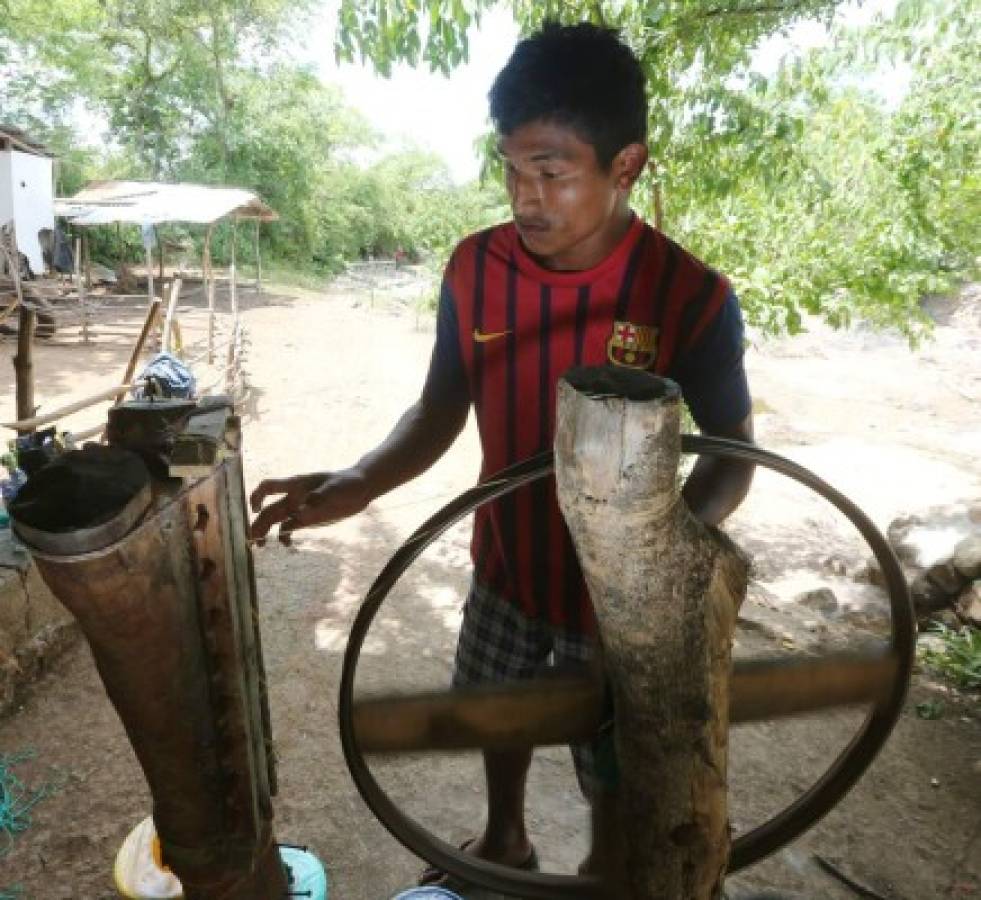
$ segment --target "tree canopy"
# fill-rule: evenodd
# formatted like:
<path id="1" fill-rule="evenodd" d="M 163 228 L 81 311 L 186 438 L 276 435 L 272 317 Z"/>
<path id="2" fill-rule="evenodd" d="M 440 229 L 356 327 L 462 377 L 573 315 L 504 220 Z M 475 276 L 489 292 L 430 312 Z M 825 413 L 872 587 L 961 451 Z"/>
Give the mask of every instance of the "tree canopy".
<path id="1" fill-rule="evenodd" d="M 770 330 L 797 329 L 808 311 L 840 325 L 859 317 L 916 332 L 922 295 L 977 273 L 981 80 L 980 0 L 898 0 L 894 10 L 861 27 L 844 28 L 838 0 L 505 0 L 524 34 L 548 19 L 596 21 L 619 29 L 640 59 L 648 78 L 651 171 L 634 198 L 644 215 L 663 208 L 665 230 L 732 278 L 750 320 Z M 311 0 L 0 0 L 0 118 L 36 132 L 59 152 L 59 190 L 68 195 L 90 177 L 166 178 L 237 184 L 259 191 L 283 216 L 262 238 L 274 253 L 294 265 L 334 269 L 358 254 L 405 251 L 430 254 L 437 263 L 462 235 L 508 214 L 488 139 L 484 185 L 454 186 L 441 160 L 412 148 L 392 152 L 339 93 L 296 59 L 313 19 L 325 9 Z M 338 0 L 335 54 L 342 60 L 368 60 L 384 75 L 400 62 L 449 73 L 468 58 L 470 36 L 495 0 Z M 761 42 L 814 18 L 832 29 L 827 47 L 788 56 L 774 74 L 763 75 L 753 67 Z M 909 79 L 908 90 L 890 100 L 873 88 L 886 71 Z"/>

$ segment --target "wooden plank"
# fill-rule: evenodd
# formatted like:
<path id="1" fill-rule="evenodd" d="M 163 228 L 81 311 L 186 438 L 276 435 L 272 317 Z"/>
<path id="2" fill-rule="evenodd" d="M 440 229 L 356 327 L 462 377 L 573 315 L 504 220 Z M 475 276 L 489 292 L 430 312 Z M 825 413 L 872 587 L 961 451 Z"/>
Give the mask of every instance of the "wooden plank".
<path id="1" fill-rule="evenodd" d="M 208 346 L 207 359 L 209 364 L 213 364 L 214 360 L 215 316 L 215 283 L 211 257 L 211 242 L 214 229 L 214 222 L 208 227 L 205 238 L 202 263 L 207 292 L 208 312 Z"/>
<path id="2" fill-rule="evenodd" d="M 17 430 L 21 432 L 29 432 L 46 425 L 56 422 L 60 419 L 103 401 L 111 399 L 118 394 L 124 395 L 132 386 L 131 384 L 123 384 L 89 395 L 84 398 L 44 414 L 22 419 L 12 422 L 0 423 L 0 427 Z"/>
<path id="3" fill-rule="evenodd" d="M 355 732 L 361 751 L 376 753 L 435 751 L 488 748 L 503 750 L 542 745 L 564 745 L 591 740 L 603 720 L 602 696 L 592 679 L 539 679 L 472 689 L 367 698 L 357 701 L 354 717 Z M 810 659 L 787 658 L 737 661 L 730 680 L 729 720 L 733 724 L 812 713 L 846 705 L 873 704 L 885 698 L 894 679 L 896 660 L 886 651 L 874 654 L 842 654 Z"/>
<path id="4" fill-rule="evenodd" d="M 170 286 L 168 303 L 163 325 L 163 329 L 161 341 L 161 347 L 164 352 L 171 353 L 171 339 L 175 317 L 176 309 L 180 293 L 182 281 L 180 278 L 174 278 Z"/>
<path id="5" fill-rule="evenodd" d="M 160 298 L 154 298 L 150 305 L 142 328 L 126 366 L 123 379 L 126 388 L 117 394 L 114 405 L 120 405 L 125 400 L 125 391 L 128 390 L 135 371 L 136 366 L 160 309 L 161 303 Z"/>
<path id="6" fill-rule="evenodd" d="M 20 300 L 15 297 L 8 307 L 0 311 L 0 324 L 16 311 L 20 305 Z"/>

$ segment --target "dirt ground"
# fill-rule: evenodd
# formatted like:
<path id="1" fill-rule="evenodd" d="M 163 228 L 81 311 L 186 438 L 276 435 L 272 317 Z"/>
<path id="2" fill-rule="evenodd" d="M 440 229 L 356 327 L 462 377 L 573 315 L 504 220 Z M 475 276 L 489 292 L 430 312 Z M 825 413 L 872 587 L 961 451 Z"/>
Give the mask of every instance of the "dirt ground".
<path id="1" fill-rule="evenodd" d="M 754 340 L 748 356 L 760 444 L 813 468 L 869 512 L 882 529 L 898 514 L 981 497 L 981 292 L 972 291 L 955 303 L 935 303 L 936 335 L 913 353 L 901 339 L 862 331 L 835 333 L 816 325 L 797 339 Z M 361 597 L 397 545 L 432 511 L 473 483 L 479 466 L 473 426 L 429 474 L 384 498 L 355 520 L 305 535 L 288 548 L 272 543 L 255 554 L 280 779 L 276 829 L 280 840 L 310 845 L 328 865 L 332 899 L 382 900 L 412 883 L 421 865 L 375 822 L 357 795 L 343 763 L 336 729 L 336 692 L 347 629 Z M 750 897 L 750 889 L 768 889 L 785 898 L 849 898 L 859 895 L 817 864 L 827 859 L 877 896 L 908 900 L 981 896 L 981 712 L 977 699 L 959 696 L 918 674 L 906 712 L 882 754 L 852 793 L 813 830 L 765 862 L 729 879 L 732 897 Z M 254 486 L 261 478 L 348 465 L 383 436 L 419 390 L 432 342 L 432 322 L 382 286 L 371 296 L 347 283 L 319 292 L 281 288 L 242 298 L 250 340 L 247 368 L 252 391 L 244 409 L 247 480 Z M 105 696 L 84 643 L 79 642 L 28 691 L 20 708 L 0 722 L 0 753 L 34 752 L 15 772 L 30 786 L 54 785 L 53 792 L 34 808 L 32 824 L 0 859 L 0 894 L 19 885 L 19 897 L 43 900 L 110 898 L 112 858 L 129 829 L 149 812 L 148 793 L 124 734 Z M 737 654 L 801 653 L 881 639 L 882 598 L 875 589 L 828 570 L 833 555 L 852 573 L 868 555 L 847 524 L 802 489 L 764 473 L 728 529 L 755 556 L 755 580 L 737 639 Z M 448 677 L 467 573 L 467 523 L 460 523 L 424 554 L 392 594 L 366 646 L 359 678 L 362 691 L 441 687 Z M 863 717 L 857 709 L 736 728 L 731 747 L 732 819 L 737 834 L 758 824 L 807 789 L 847 743 Z M 461 841 L 480 825 L 483 795 L 478 758 L 468 754 L 389 760 L 376 768 L 395 800 L 446 840 Z M 531 776 L 528 820 L 545 869 L 572 873 L 587 844 L 586 815 L 565 749 L 538 752 Z M 38 399 L 46 408 L 114 383 L 129 350 L 125 339 L 97 338 L 93 347 L 53 346 L 38 349 Z M 824 619 L 794 600 L 802 591 L 830 585 L 848 615 Z M 11 366 L 0 364 L 0 410 L 13 410 Z M 916 717 L 915 705 L 929 699 L 941 699 L 945 714 L 935 721 Z M 68 423 L 79 430 L 97 422 L 89 412 Z M 0 344 L 4 361 L 14 354 L 9 337 Z M 186 313 L 191 340 L 196 313 Z"/>

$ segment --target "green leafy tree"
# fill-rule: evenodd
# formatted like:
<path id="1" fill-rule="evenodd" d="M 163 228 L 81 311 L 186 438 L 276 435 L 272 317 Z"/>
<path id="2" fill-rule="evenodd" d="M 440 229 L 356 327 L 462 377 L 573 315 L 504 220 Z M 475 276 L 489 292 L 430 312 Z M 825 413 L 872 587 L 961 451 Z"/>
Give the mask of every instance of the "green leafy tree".
<path id="1" fill-rule="evenodd" d="M 157 178 L 171 173 L 189 136 L 208 130 L 222 150 L 221 165 L 225 166 L 231 114 L 237 100 L 232 84 L 238 72 L 254 69 L 262 57 L 268 59 L 295 28 L 310 4 L 292 0 L 19 0 L 8 0 L 0 6 L 0 62 L 6 59 L 22 69 L 27 64 L 35 73 L 21 72 L 20 84 L 8 90 L 9 102 L 62 115 L 81 96 L 106 115 L 115 135 L 132 153 L 143 174 Z"/>
<path id="2" fill-rule="evenodd" d="M 541 2 L 510 0 L 509 6 L 526 34 L 547 18 L 570 22 L 586 19 L 618 28 L 640 58 L 649 83 L 649 140 L 654 174 L 639 185 L 634 201 L 653 218 L 657 207 L 664 210 L 664 228 L 733 277 L 751 321 L 770 331 L 799 330 L 805 313 L 819 314 L 834 325 L 846 325 L 857 317 L 882 325 L 896 325 L 915 338 L 923 321 L 918 301 L 925 292 L 947 289 L 977 268 L 978 251 L 978 105 L 981 94 L 977 1 L 901 0 L 894 16 L 852 33 L 838 30 L 832 47 L 787 60 L 773 79 L 752 72 L 752 53 L 762 40 L 805 18 L 832 22 L 836 2 L 769 2 L 765 0 L 631 0 L 613 5 L 581 0 Z M 420 6 L 392 0 L 341 0 L 336 51 L 341 59 L 369 59 L 385 74 L 397 60 L 448 71 L 468 58 L 468 35 L 492 0 L 433 0 Z M 887 109 L 880 98 L 861 88 L 861 81 L 889 61 L 912 65 L 912 89 L 898 112 Z M 488 142 L 486 173 L 496 169 Z"/>

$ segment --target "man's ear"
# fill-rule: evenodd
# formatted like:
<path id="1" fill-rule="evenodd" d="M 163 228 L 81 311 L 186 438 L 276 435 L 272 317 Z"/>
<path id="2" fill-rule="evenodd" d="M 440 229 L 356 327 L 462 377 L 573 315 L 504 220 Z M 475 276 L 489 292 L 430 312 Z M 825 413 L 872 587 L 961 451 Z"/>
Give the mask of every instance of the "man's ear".
<path id="1" fill-rule="evenodd" d="M 647 146 L 638 142 L 627 145 L 618 152 L 613 161 L 613 169 L 617 188 L 626 191 L 630 190 L 639 177 L 648 161 L 648 153 Z"/>

